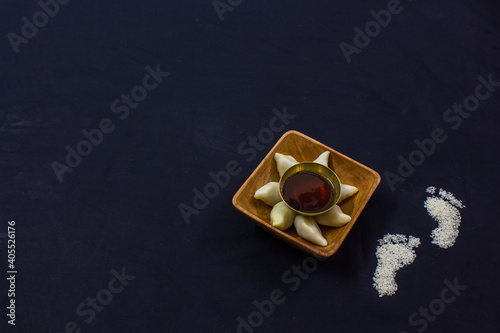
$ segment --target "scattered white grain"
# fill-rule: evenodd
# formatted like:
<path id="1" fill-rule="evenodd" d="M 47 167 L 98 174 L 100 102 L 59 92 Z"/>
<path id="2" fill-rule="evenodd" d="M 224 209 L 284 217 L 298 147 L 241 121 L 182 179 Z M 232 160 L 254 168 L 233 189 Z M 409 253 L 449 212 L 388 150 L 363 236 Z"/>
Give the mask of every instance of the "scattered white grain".
<path id="1" fill-rule="evenodd" d="M 461 221 L 461 216 L 459 210 L 456 208 L 465 208 L 465 205 L 451 193 L 439 188 L 439 197 L 433 196 L 427 198 L 424 203 L 424 207 L 426 208 L 428 213 L 434 220 L 438 222 L 438 226 L 431 233 L 432 243 L 437 245 L 442 248 L 448 248 L 454 245 L 459 233 L 459 228 Z M 427 188 L 426 192 L 432 193 L 427 189 L 436 187 L 431 186 Z"/>
<path id="2" fill-rule="evenodd" d="M 386 234 L 383 239 L 378 240 L 379 244 L 376 251 L 376 255 L 378 262 L 376 270 L 373 279 L 373 286 L 378 292 L 380 297 L 387 295 L 393 295 L 398 288 L 397 284 L 395 281 L 396 272 L 401 268 L 410 264 L 415 260 L 416 256 L 414 249 L 420 245 L 420 239 L 409 235 L 409 240 L 405 235 L 397 234 Z"/>
<path id="3" fill-rule="evenodd" d="M 451 193 L 444 190 L 440 188 L 439 193 L 440 197 L 447 200 L 453 205 L 459 208 L 466 208 L 464 207 L 466 206 L 461 203 L 463 202 L 455 198 L 455 196 Z"/>
<path id="4" fill-rule="evenodd" d="M 428 188 L 427 186 L 426 192 L 431 194 L 435 194 L 436 188 L 433 186 L 429 186 Z"/>

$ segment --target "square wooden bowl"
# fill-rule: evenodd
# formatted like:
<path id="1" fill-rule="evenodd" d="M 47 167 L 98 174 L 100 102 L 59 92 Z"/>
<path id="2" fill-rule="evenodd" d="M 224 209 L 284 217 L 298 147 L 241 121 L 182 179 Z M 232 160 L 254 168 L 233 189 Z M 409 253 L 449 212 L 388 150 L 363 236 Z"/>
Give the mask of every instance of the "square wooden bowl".
<path id="1" fill-rule="evenodd" d="M 300 250 L 312 255 L 324 258 L 332 256 L 339 248 L 354 224 L 373 193 L 380 182 L 380 175 L 375 171 L 315 140 L 299 132 L 291 130 L 285 133 L 257 167 L 233 197 L 233 205 L 241 212 L 249 217 L 260 227 Z M 254 193 L 262 186 L 272 181 L 279 181 L 279 176 L 274 158 L 275 152 L 293 156 L 298 162 L 312 161 L 326 150 L 330 151 L 329 167 L 335 171 L 342 184 L 352 185 L 358 188 L 359 192 L 339 204 L 343 212 L 351 216 L 352 220 L 344 226 L 337 228 L 319 225 L 323 234 L 328 243 L 327 247 L 321 247 L 301 238 L 293 226 L 284 231 L 275 228 L 269 224 L 271 207 L 261 201 L 254 198 Z"/>

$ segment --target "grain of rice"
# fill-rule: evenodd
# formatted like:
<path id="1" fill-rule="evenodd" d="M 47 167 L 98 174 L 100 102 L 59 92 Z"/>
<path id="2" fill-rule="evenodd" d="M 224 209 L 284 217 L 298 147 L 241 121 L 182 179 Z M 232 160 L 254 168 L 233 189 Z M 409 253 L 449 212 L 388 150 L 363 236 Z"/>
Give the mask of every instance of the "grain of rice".
<path id="1" fill-rule="evenodd" d="M 432 194 L 434 194 L 436 190 L 437 189 L 433 186 L 429 186 L 428 188 L 427 186 L 426 192 Z"/>
<path id="2" fill-rule="evenodd" d="M 408 239 L 405 235 L 397 234 L 386 234 L 382 239 L 378 240 L 379 246 L 377 247 L 376 254 L 378 261 L 377 267 L 373 279 L 373 286 L 378 292 L 380 297 L 387 295 L 393 295 L 399 287 L 395 281 L 396 273 L 399 269 L 412 263 L 416 257 L 415 251 L 412 249 L 420 246 L 420 239 L 416 237 L 410 236 Z"/>
<path id="3" fill-rule="evenodd" d="M 440 197 L 447 200 L 453 205 L 459 208 L 465 208 L 465 207 L 460 200 L 456 199 L 454 195 L 451 193 L 444 190 L 440 188 L 439 193 Z"/>
<path id="4" fill-rule="evenodd" d="M 438 227 L 431 231 L 432 243 L 437 245 L 442 248 L 448 248 L 454 245 L 459 233 L 459 228 L 461 221 L 461 216 L 459 210 L 456 208 L 465 208 L 465 205 L 451 193 L 439 188 L 439 197 L 433 196 L 427 198 L 424 203 L 424 207 L 426 208 L 428 213 L 434 220 L 438 222 Z"/>

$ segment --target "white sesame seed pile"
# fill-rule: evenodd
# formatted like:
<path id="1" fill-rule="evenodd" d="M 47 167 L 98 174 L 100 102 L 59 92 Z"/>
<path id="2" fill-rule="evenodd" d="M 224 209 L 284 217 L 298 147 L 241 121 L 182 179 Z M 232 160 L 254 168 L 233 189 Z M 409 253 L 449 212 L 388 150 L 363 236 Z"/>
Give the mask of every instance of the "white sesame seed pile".
<path id="1" fill-rule="evenodd" d="M 459 210 L 456 208 L 465 208 L 465 207 L 460 200 L 456 199 L 454 195 L 440 188 L 439 193 L 439 197 L 434 196 L 434 195 L 427 198 L 424 203 L 424 207 L 426 208 L 428 213 L 434 220 L 438 222 L 438 227 L 431 231 L 432 243 L 437 245 L 442 248 L 448 248 L 454 245 L 459 233 L 459 228 L 461 220 L 461 216 Z M 431 194 L 435 194 L 435 187 L 429 186 L 426 191 Z"/>
<path id="2" fill-rule="evenodd" d="M 420 246 L 420 239 L 416 237 L 410 236 L 408 239 L 405 235 L 397 234 L 386 234 L 383 239 L 378 240 L 379 244 L 376 251 L 376 256 L 378 260 L 378 264 L 373 279 L 373 286 L 378 292 L 380 297 L 387 295 L 393 295 L 398 288 L 397 284 L 395 280 L 396 273 L 399 269 L 412 263 L 416 257 L 415 251 L 412 249 Z"/>

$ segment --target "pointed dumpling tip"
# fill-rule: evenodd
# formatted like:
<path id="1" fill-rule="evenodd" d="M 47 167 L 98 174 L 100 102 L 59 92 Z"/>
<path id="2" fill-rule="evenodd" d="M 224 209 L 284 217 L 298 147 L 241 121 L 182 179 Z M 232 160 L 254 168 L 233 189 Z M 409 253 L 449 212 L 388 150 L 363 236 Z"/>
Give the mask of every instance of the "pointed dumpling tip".
<path id="1" fill-rule="evenodd" d="M 289 155 L 279 154 L 281 153 L 275 153 L 274 158 L 275 159 L 280 178 L 281 178 L 287 169 L 294 165 L 298 163 L 294 157 Z"/>
<path id="2" fill-rule="evenodd" d="M 357 193 L 358 192 L 358 188 L 354 186 L 343 184 L 341 186 L 341 193 L 338 203 L 342 202 L 345 199 Z"/>
<path id="3" fill-rule="evenodd" d="M 316 158 L 313 162 L 321 164 L 327 167 L 328 167 L 328 162 L 330 153 L 329 151 L 325 151 Z"/>

